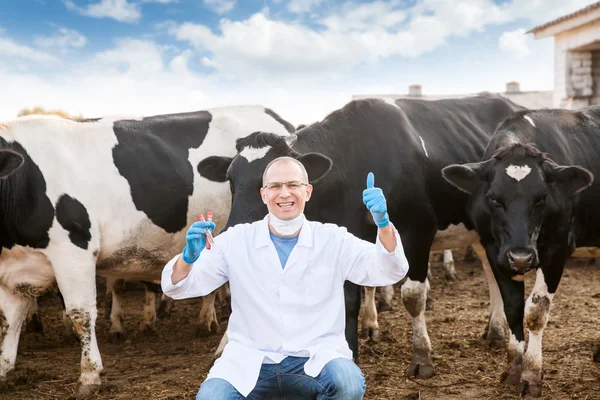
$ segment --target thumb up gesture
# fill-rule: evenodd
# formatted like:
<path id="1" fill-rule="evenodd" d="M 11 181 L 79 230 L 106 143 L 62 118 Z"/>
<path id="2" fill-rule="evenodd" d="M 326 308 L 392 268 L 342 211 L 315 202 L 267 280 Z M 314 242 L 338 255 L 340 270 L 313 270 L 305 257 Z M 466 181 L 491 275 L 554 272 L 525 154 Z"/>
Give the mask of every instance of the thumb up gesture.
<path id="1" fill-rule="evenodd" d="M 363 192 L 363 201 L 367 208 L 372 214 L 374 222 L 380 228 L 386 227 L 389 223 L 389 217 L 387 211 L 387 206 L 385 198 L 381 189 L 374 186 L 374 175 L 371 171 L 367 177 L 367 187 Z"/>

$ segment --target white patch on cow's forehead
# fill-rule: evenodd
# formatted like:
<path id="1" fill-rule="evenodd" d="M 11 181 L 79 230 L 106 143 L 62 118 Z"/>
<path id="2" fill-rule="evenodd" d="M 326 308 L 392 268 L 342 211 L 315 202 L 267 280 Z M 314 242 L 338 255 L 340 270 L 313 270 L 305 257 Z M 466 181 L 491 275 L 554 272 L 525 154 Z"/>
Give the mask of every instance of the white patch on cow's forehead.
<path id="1" fill-rule="evenodd" d="M 537 127 L 536 126 L 531 117 L 526 115 L 525 117 L 524 115 L 524 119 L 526 119 L 533 127 Z"/>
<path id="2" fill-rule="evenodd" d="M 425 145 L 423 138 L 420 135 L 419 137 L 421 141 L 422 147 L 424 151 L 426 156 L 429 158 Z"/>
<path id="3" fill-rule="evenodd" d="M 525 165 L 519 166 L 510 164 L 506 169 L 506 172 L 508 176 L 518 181 L 520 181 L 526 177 L 531 172 L 531 168 L 529 166 Z"/>
<path id="4" fill-rule="evenodd" d="M 272 146 L 266 146 L 261 148 L 257 148 L 249 147 L 249 146 L 245 148 L 239 153 L 239 156 L 246 158 L 249 163 L 258 159 L 260 159 L 264 157 L 271 147 Z"/>

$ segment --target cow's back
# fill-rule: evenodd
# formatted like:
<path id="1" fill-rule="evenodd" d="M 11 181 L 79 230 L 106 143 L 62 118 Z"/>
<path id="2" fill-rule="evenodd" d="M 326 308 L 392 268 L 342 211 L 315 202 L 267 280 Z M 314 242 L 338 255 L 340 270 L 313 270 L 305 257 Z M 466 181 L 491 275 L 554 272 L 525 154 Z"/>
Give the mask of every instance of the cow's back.
<path id="1" fill-rule="evenodd" d="M 499 123 L 521 107 L 501 97 L 488 95 L 470 98 L 433 101 L 417 100 L 398 100 L 393 103 L 375 99 L 358 100 L 331 114 L 323 121 L 305 128 L 303 134 L 314 130 L 322 133 L 314 139 L 323 141 L 322 148 L 333 148 L 327 155 L 333 159 L 333 168 L 326 189 L 335 194 L 336 200 L 350 210 L 360 206 L 360 191 L 365 188 L 362 179 L 369 172 L 375 173 L 376 185 L 381 186 L 399 218 L 415 218 L 413 210 L 418 209 L 431 215 L 442 230 L 450 223 L 464 222 L 465 217 L 460 211 L 467 197 L 444 181 L 441 175 L 441 169 L 448 164 L 479 161 L 490 137 Z M 306 206 L 316 208 L 318 204 L 310 204 Z M 349 180 L 355 176 L 362 177 L 358 179 Z M 311 147 L 320 147 L 316 142 Z"/>
<path id="2" fill-rule="evenodd" d="M 158 277 L 161 267 L 174 255 L 181 251 L 187 226 L 195 220 L 198 213 L 212 210 L 219 230 L 223 227 L 229 213 L 230 197 L 228 184 L 208 181 L 197 173 L 196 167 L 201 160 L 210 155 L 235 156 L 235 139 L 257 130 L 269 130 L 282 135 L 288 134 L 288 130 L 272 111 L 259 106 L 234 106 L 195 112 L 130 119 L 107 118 L 88 122 L 77 122 L 56 118 L 35 118 L 16 120 L 8 124 L 8 129 L 0 133 L 6 143 L 19 143 L 39 170 L 41 180 L 34 185 L 47 209 L 44 213 L 49 215 L 49 223 L 39 229 L 48 231 L 49 243 L 39 249 L 43 251 L 55 241 L 65 241 L 65 229 L 72 244 L 86 249 L 98 256 L 98 271 L 101 275 L 110 270 L 123 270 L 123 277 L 136 278 Z M 23 211 L 36 213 L 37 203 L 21 206 Z M 12 221 L 13 225 L 21 225 L 21 221 Z"/>

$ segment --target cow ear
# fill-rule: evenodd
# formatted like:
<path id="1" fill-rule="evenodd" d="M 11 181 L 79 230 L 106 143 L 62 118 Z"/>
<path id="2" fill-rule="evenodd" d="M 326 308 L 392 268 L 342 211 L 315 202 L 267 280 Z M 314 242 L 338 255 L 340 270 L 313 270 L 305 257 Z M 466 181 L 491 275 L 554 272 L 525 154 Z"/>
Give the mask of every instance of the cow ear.
<path id="1" fill-rule="evenodd" d="M 319 153 L 310 152 L 302 155 L 296 158 L 303 164 L 307 171 L 310 184 L 314 183 L 318 181 L 328 174 L 331 169 L 333 164 L 332 160 L 328 157 Z"/>
<path id="2" fill-rule="evenodd" d="M 488 161 L 477 163 L 459 164 L 455 164 L 447 166 L 442 169 L 442 175 L 445 180 L 460 190 L 469 194 L 473 194 L 479 189 L 483 182 L 483 170 L 488 162 L 493 161 L 488 159 Z"/>
<path id="3" fill-rule="evenodd" d="M 197 169 L 200 175 L 212 181 L 219 182 L 223 182 L 227 181 L 227 171 L 233 159 L 230 157 L 216 156 L 212 156 L 204 159 L 198 164 Z"/>
<path id="4" fill-rule="evenodd" d="M 7 177 L 18 169 L 24 162 L 23 156 L 16 152 L 9 150 L 2 150 L 0 153 L 0 178 L 4 178 Z"/>
<path id="5" fill-rule="evenodd" d="M 562 166 L 545 163 L 544 172 L 548 183 L 553 183 L 561 186 L 561 192 L 562 192 L 568 195 L 573 195 L 583 190 L 592 184 L 594 177 L 592 173 L 583 167 L 575 166 Z"/>

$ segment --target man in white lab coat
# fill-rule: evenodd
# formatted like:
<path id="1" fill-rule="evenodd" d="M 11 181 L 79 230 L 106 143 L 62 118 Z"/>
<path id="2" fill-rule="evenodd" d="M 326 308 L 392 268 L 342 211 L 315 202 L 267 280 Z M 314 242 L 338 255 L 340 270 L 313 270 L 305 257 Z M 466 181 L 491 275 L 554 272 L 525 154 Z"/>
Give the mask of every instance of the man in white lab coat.
<path id="1" fill-rule="evenodd" d="M 193 223 L 187 232 L 185 249 L 165 266 L 162 276 L 162 288 L 165 294 L 175 299 L 205 296 L 229 280 L 231 293 L 232 311 L 227 329 L 228 341 L 220 358 L 215 362 L 197 395 L 197 399 L 223 400 L 236 399 L 362 399 L 366 388 L 364 376 L 352 359 L 352 355 L 345 338 L 344 280 L 349 280 L 359 285 L 382 286 L 394 284 L 406 276 L 408 265 L 397 230 L 390 224 L 385 199 L 381 189 L 374 187 L 374 177 L 371 172 L 367 178 L 367 187 L 363 192 L 363 200 L 378 228 L 376 244 L 359 239 L 342 227 L 306 220 L 303 213 L 306 202 L 310 200 L 312 191 L 304 166 L 294 158 L 281 157 L 272 161 L 265 169 L 260 193 L 269 213 L 262 221 L 234 226 L 217 236 L 213 247 L 206 249 L 206 234 L 214 229 L 214 223 L 201 221 Z"/>

